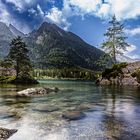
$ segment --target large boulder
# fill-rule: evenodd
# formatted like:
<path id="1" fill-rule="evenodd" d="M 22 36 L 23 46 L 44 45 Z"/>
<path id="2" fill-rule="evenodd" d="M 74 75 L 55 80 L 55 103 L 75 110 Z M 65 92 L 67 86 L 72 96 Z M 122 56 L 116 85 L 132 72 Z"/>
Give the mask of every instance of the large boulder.
<path id="1" fill-rule="evenodd" d="M 12 136 L 13 134 L 17 132 L 17 130 L 16 129 L 12 129 L 0 128 L 0 140 L 6 140 Z"/>
<path id="2" fill-rule="evenodd" d="M 55 87 L 54 89 L 50 88 L 30 88 L 17 92 L 17 96 L 29 96 L 42 95 L 46 95 L 53 92 L 58 92 L 58 88 Z"/>
<path id="3" fill-rule="evenodd" d="M 112 83 L 107 79 L 103 79 L 105 78 L 101 79 L 100 84 L 101 85 L 110 85 Z"/>

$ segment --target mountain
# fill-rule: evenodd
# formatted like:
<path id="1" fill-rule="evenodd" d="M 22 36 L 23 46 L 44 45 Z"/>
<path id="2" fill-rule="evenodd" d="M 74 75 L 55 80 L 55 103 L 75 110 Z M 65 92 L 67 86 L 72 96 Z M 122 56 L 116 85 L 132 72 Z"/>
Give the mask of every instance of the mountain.
<path id="1" fill-rule="evenodd" d="M 0 58 L 3 58 L 8 55 L 9 49 L 10 49 L 10 45 L 9 45 L 12 39 L 16 36 L 26 37 L 25 36 L 25 35 L 14 27 L 14 26 L 10 24 L 8 27 L 5 23 L 1 22 L 0 23 Z"/>
<path id="2" fill-rule="evenodd" d="M 62 68 L 67 67 L 74 67 L 92 69 L 97 69 L 97 67 L 95 63 L 104 53 L 104 52 L 90 45 L 85 42 L 79 37 L 73 33 L 65 31 L 54 24 L 53 24 L 45 22 L 36 30 L 35 30 L 29 34 L 27 38 L 25 39 L 31 51 L 31 57 L 34 62 L 35 66 L 44 69 L 52 67 Z"/>
<path id="3" fill-rule="evenodd" d="M 0 23 L 0 49 L 1 55 L 0 53 L 1 58 L 3 58 L 8 54 L 10 46 L 9 45 L 11 41 L 14 37 L 19 35 L 23 38 L 27 45 L 30 51 L 30 56 L 31 60 L 36 68 L 46 69 L 47 68 L 62 68 L 66 67 L 75 68 L 79 68 L 92 69 L 97 70 L 96 62 L 104 53 L 104 52 L 88 44 L 84 41 L 78 36 L 71 32 L 69 32 L 65 31 L 54 24 L 49 23 L 45 22 L 37 29 L 26 35 L 25 35 L 21 32 L 18 30 L 12 25 L 7 26 L 7 25 L 1 22 Z"/>
<path id="4" fill-rule="evenodd" d="M 12 38 L 14 38 L 14 36 L 12 32 L 10 30 L 8 26 L 4 23 L 0 22 L 0 58 L 2 58 L 6 56 L 8 54 L 10 46 L 9 48 L 9 44 Z"/>
<path id="5" fill-rule="evenodd" d="M 25 37 L 25 34 L 20 31 L 11 24 L 9 26 L 10 31 L 12 32 L 14 36 L 21 36 L 22 38 Z"/>

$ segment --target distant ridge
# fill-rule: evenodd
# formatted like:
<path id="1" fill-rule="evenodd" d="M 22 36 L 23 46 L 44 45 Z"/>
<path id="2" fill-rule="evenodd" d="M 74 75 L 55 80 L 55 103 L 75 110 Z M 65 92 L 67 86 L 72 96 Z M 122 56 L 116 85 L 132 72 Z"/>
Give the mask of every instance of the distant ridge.
<path id="1" fill-rule="evenodd" d="M 12 32 L 14 36 L 18 36 L 25 37 L 25 34 L 20 31 L 11 24 L 9 26 L 10 31 Z"/>

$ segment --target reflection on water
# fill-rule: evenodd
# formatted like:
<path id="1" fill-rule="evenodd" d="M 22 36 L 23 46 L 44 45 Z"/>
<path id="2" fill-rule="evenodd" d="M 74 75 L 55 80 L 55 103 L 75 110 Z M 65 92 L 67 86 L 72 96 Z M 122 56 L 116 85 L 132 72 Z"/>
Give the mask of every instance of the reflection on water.
<path id="1" fill-rule="evenodd" d="M 0 127 L 12 128 L 18 129 L 18 131 L 15 135 L 10 138 L 10 140 L 107 140 L 126 140 L 131 139 L 136 140 L 140 139 L 140 132 L 139 134 L 140 126 L 140 89 L 136 88 L 126 87 L 122 88 L 118 87 L 104 87 L 96 86 L 91 82 L 83 82 L 61 81 L 41 81 L 41 84 L 36 86 L 57 87 L 61 89 L 59 93 L 50 95 L 31 98 L 17 98 L 15 95 L 17 91 L 27 88 L 31 86 L 27 86 L 1 85 L 0 88 Z M 63 113 L 70 110 L 79 110 L 85 113 L 86 117 L 80 120 L 74 121 L 68 121 L 63 119 L 62 116 Z"/>

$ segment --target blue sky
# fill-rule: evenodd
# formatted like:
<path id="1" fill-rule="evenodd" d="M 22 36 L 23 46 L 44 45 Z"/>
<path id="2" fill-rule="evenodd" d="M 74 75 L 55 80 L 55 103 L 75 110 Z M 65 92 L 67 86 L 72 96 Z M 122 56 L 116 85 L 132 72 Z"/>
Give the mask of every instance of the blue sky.
<path id="1" fill-rule="evenodd" d="M 43 21 L 51 22 L 56 24 L 65 30 L 71 31 L 75 33 L 88 43 L 97 47 L 100 47 L 104 39 L 105 39 L 103 35 L 108 27 L 108 21 L 111 17 L 111 16 L 115 14 L 117 18 L 120 22 L 124 23 L 125 27 L 125 31 L 128 38 L 127 40 L 131 47 L 129 47 L 127 52 L 124 52 L 126 56 L 133 58 L 140 58 L 140 0 L 0 0 L 0 21 L 5 22 L 7 25 L 11 23 L 16 27 L 25 33 L 27 33 L 38 27 Z"/>

